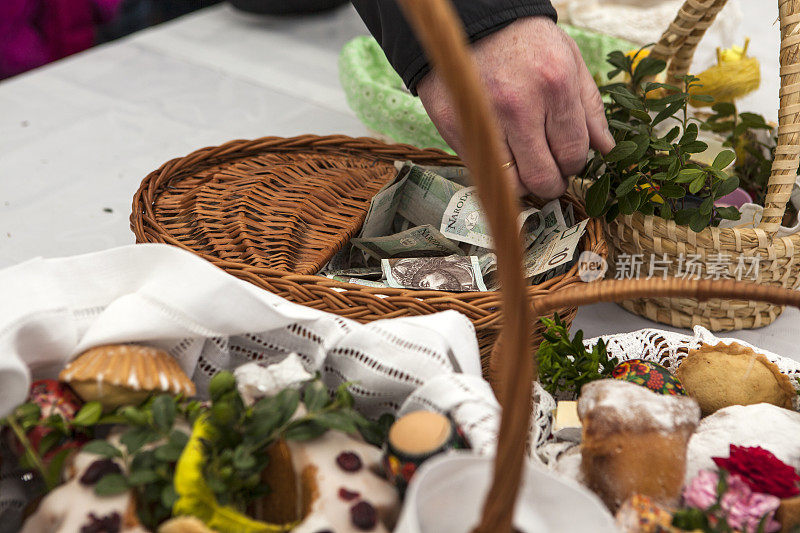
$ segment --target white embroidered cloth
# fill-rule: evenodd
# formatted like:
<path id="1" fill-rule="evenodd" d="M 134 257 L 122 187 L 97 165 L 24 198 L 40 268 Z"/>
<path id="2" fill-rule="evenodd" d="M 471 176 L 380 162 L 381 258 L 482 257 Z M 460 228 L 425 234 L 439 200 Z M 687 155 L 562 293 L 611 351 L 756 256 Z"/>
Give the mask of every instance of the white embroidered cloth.
<path id="1" fill-rule="evenodd" d="M 377 321 L 366 325 L 293 303 L 229 275 L 191 253 L 170 246 L 151 244 L 127 246 L 69 258 L 37 259 L 0 271 L 0 400 L 0 417 L 25 400 L 31 378 L 54 377 L 69 359 L 90 347 L 109 343 L 138 342 L 161 347 L 174 356 L 204 394 L 210 377 L 221 369 L 232 369 L 251 361 L 276 362 L 295 351 L 309 372 L 319 371 L 328 387 L 334 388 L 343 381 L 356 382 L 352 389 L 357 408 L 368 417 L 388 412 L 399 414 L 423 407 L 449 413 L 464 430 L 478 454 L 493 454 L 500 409 L 488 383 L 481 378 L 479 354 L 473 326 L 464 315 L 451 311 L 425 316 Z"/>

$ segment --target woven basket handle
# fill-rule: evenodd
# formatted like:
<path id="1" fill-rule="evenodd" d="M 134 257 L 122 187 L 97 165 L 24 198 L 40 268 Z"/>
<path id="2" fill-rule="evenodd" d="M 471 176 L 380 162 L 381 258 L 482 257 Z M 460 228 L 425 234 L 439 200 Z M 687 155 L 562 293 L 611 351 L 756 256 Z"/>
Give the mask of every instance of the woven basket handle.
<path id="1" fill-rule="evenodd" d="M 764 213 L 759 228 L 769 234 L 775 234 L 779 228 L 793 189 L 797 173 L 800 148 L 800 64 L 798 60 L 798 45 L 800 41 L 797 26 L 800 21 L 800 0 L 778 0 L 781 29 L 780 72 L 781 78 L 778 141 L 767 190 Z M 651 56 L 668 61 L 668 83 L 680 84 L 680 78 L 688 73 L 697 46 L 706 31 L 725 4 L 727 0 L 686 0 L 675 19 L 652 50 Z"/>

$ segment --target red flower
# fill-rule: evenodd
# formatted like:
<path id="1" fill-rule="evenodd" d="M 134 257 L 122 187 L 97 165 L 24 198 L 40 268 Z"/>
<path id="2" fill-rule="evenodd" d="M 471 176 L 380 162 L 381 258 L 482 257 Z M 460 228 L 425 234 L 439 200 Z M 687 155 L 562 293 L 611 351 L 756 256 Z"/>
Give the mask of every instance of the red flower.
<path id="1" fill-rule="evenodd" d="M 731 474 L 737 474 L 742 477 L 753 492 L 773 495 L 780 498 L 788 498 L 800 494 L 798 486 L 800 478 L 793 468 L 780 460 L 772 453 L 760 447 L 742 447 L 731 444 L 730 449 L 730 457 L 726 458 L 716 457 L 712 459 L 718 467 L 725 470 Z"/>
<path id="2" fill-rule="evenodd" d="M 416 470 L 416 466 L 413 462 L 408 462 L 403 465 L 401 471 L 401 475 L 403 479 L 407 482 L 409 482 L 411 478 L 414 474 Z"/>

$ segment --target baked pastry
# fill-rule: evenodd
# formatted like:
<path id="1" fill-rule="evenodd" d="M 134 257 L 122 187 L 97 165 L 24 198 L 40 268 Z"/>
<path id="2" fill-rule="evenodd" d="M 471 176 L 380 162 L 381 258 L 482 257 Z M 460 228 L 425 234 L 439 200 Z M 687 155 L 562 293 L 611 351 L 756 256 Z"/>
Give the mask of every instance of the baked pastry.
<path id="1" fill-rule="evenodd" d="M 800 525 L 800 496 L 782 499 L 776 514 L 776 518 L 781 525 L 781 533 L 788 533 Z"/>
<path id="2" fill-rule="evenodd" d="M 170 519 L 161 524 L 158 529 L 158 533 L 216 533 L 205 525 L 199 518 L 191 516 L 178 516 Z"/>
<path id="3" fill-rule="evenodd" d="M 111 471 L 121 472 L 121 463 L 86 452 L 80 452 L 75 457 L 71 467 L 65 470 L 72 474 L 69 480 L 45 496 L 34 513 L 26 521 L 20 533 L 73 533 L 81 531 L 118 531 L 122 533 L 146 533 L 147 530 L 140 525 L 136 516 L 133 497 L 130 491 L 111 496 L 97 496 L 94 491 L 94 485 L 104 473 Z"/>
<path id="4" fill-rule="evenodd" d="M 715 345 L 703 345 L 698 349 L 690 351 L 677 370 L 677 375 L 688 394 L 697 400 L 705 417 L 722 408 L 734 405 L 749 405 L 765 402 L 781 407 L 792 408 L 792 398 L 797 394 L 788 377 L 780 372 L 777 366 L 761 354 L 757 354 L 751 349 L 735 343 L 728 345 L 721 343 Z"/>
<path id="5" fill-rule="evenodd" d="M 390 483 L 375 473 L 380 471 L 381 450 L 340 431 L 330 430 L 320 437 L 309 441 L 291 441 L 271 451 L 270 457 L 272 465 L 267 469 L 265 481 L 271 490 L 254 516 L 259 520 L 272 524 L 286 523 L 287 510 L 271 501 L 273 497 L 285 501 L 287 494 L 296 495 L 294 500 L 298 505 L 294 514 L 301 522 L 291 531 L 311 533 L 321 531 L 361 531 L 387 532 L 392 530 L 399 510 L 399 495 Z"/>
<path id="6" fill-rule="evenodd" d="M 583 386 L 578 403 L 578 413 L 583 425 L 581 452 L 581 468 L 586 485 L 593 489 L 613 512 L 634 493 L 651 497 L 658 503 L 669 505 L 677 503 L 683 483 L 686 464 L 686 445 L 700 419 L 700 409 L 690 397 L 661 395 L 635 384 L 613 379 L 596 381 Z"/>
<path id="7" fill-rule="evenodd" d="M 122 405 L 137 405 L 153 393 L 160 392 L 192 396 L 196 393 L 195 385 L 183 371 L 175 360 L 165 351 L 145 346 L 130 344 L 97 346 L 81 354 L 67 365 L 58 376 L 60 380 L 69 384 L 74 391 L 85 401 L 99 401 L 107 411 Z"/>
<path id="8" fill-rule="evenodd" d="M 690 440 L 687 455 L 686 483 L 690 482 L 701 470 L 712 470 L 717 469 L 712 457 L 728 457 L 731 444 L 739 446 L 752 447 L 759 446 L 771 452 L 780 460 L 796 469 L 800 468 L 800 413 L 765 403 L 746 406 L 735 405 L 720 410 L 702 420 Z"/>

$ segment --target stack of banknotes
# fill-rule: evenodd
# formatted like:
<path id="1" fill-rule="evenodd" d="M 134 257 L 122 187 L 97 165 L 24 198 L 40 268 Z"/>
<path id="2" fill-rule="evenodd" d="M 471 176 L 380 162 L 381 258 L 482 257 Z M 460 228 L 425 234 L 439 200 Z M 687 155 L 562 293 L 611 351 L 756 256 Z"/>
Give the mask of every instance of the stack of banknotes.
<path id="1" fill-rule="evenodd" d="M 425 167 L 406 162 L 396 162 L 397 176 L 373 197 L 360 234 L 332 258 L 319 274 L 344 282 L 369 286 L 451 291 L 484 291 L 497 289 L 496 260 L 488 225 L 467 169 L 463 167 Z M 559 200 L 554 200 L 540 208 L 525 204 L 518 220 L 525 247 L 523 262 L 526 277 L 534 285 L 566 272 L 575 260 L 587 220 L 576 223 L 571 204 L 563 211 Z"/>

